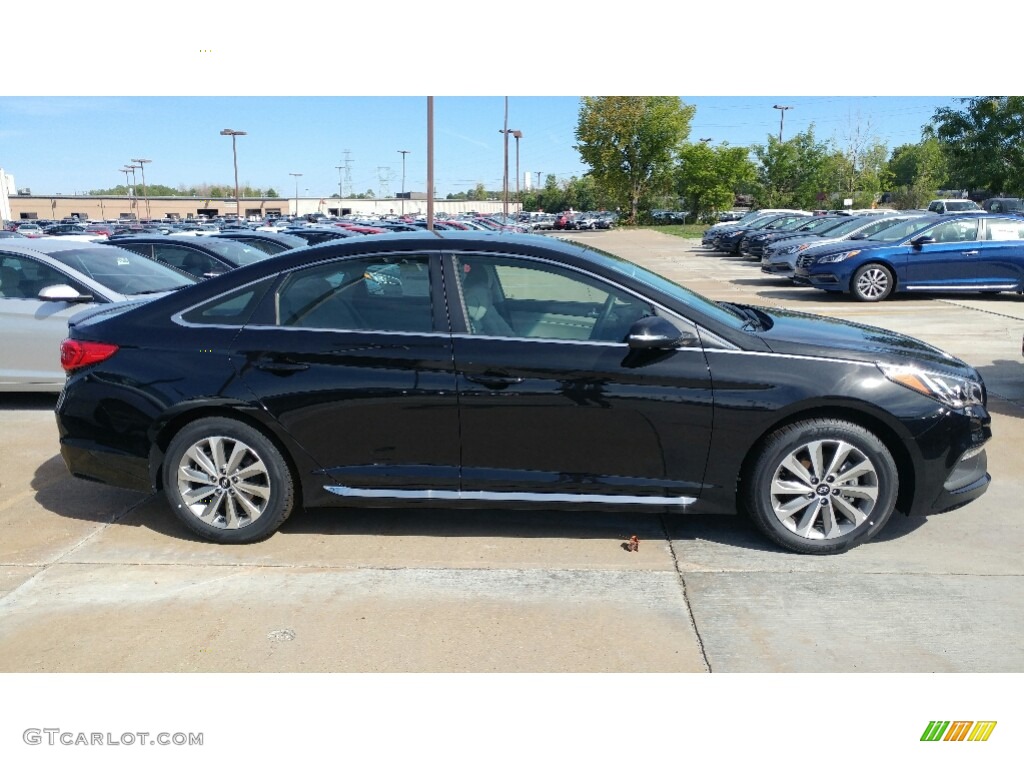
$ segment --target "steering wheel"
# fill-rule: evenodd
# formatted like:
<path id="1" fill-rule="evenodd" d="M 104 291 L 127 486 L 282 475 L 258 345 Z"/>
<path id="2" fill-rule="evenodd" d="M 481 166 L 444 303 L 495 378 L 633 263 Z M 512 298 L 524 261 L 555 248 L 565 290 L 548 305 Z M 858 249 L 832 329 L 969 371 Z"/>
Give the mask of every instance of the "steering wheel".
<path id="1" fill-rule="evenodd" d="M 590 336 L 590 340 L 603 340 L 604 333 L 609 320 L 612 316 L 615 303 L 615 298 L 614 294 L 609 294 L 598 314 Z"/>

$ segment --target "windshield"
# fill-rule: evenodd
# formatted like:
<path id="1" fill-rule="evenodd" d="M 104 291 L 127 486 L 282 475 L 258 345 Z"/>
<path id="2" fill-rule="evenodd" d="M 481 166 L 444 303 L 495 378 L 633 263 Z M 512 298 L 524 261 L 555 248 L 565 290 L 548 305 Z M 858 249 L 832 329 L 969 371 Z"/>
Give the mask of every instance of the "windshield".
<path id="1" fill-rule="evenodd" d="M 721 323 L 737 330 L 741 329 L 747 324 L 748 320 L 697 293 L 625 259 L 588 246 L 588 255 L 596 262 L 620 274 L 639 281 L 699 312 L 711 317 Z"/>
<path id="2" fill-rule="evenodd" d="M 780 231 L 787 231 L 802 230 L 807 227 L 806 217 L 802 217 L 786 223 L 776 228 Z"/>
<path id="3" fill-rule="evenodd" d="M 832 217 L 814 216 L 807 220 L 803 221 L 796 231 L 813 231 L 818 234 L 828 231 L 830 229 L 845 223 L 845 219 L 838 217 Z"/>
<path id="4" fill-rule="evenodd" d="M 874 242 L 899 242 L 909 237 L 926 226 L 939 220 L 935 217 L 918 217 L 894 224 L 877 232 L 870 237 L 865 239 Z"/>
<path id="5" fill-rule="evenodd" d="M 964 200 L 962 201 L 947 201 L 945 204 L 946 210 L 951 211 L 977 210 L 979 206 L 971 200 Z"/>
<path id="6" fill-rule="evenodd" d="M 887 216 L 882 219 L 874 222 L 857 232 L 857 237 L 863 239 L 869 238 L 876 233 L 900 223 L 908 221 L 911 217 L 891 217 Z"/>
<path id="7" fill-rule="evenodd" d="M 103 245 L 96 247 L 52 252 L 47 255 L 109 289 L 115 292 L 127 295 L 159 292 L 172 290 L 194 283 L 196 279 L 165 265 L 116 246 Z"/>
<path id="8" fill-rule="evenodd" d="M 859 230 L 869 222 L 859 216 L 854 218 L 848 218 L 844 221 L 828 230 L 829 236 L 841 237 Z"/>

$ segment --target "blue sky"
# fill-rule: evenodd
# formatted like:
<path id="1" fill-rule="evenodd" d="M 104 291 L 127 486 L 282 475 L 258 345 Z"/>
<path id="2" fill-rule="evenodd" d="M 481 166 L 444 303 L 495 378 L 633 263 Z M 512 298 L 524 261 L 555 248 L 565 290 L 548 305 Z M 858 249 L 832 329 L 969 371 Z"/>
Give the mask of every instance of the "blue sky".
<path id="1" fill-rule="evenodd" d="M 294 196 L 296 177 L 301 195 L 328 196 L 347 185 L 342 167 L 348 161 L 353 192 L 402 190 L 402 150 L 406 150 L 406 190 L 426 191 L 426 98 L 422 96 L 237 96 L 25 96 L 0 98 L 0 166 L 13 175 L 18 187 L 29 187 L 36 194 L 68 194 L 123 184 L 126 176 L 118 170 L 138 156 L 153 160 L 146 167 L 146 182 L 169 185 L 233 184 L 231 140 L 219 134 L 224 127 L 248 132 L 237 139 L 240 183 L 261 188 L 273 187 L 283 196 Z M 817 136 L 840 143 L 860 126 L 892 147 L 920 139 L 920 130 L 938 107 L 955 103 L 949 98 L 794 96 L 715 97 L 683 95 L 683 101 L 697 106 L 689 137 L 739 145 L 762 143 L 779 129 L 778 103 L 794 107 L 785 113 L 784 136 L 814 125 Z M 441 196 L 483 183 L 488 189 L 501 189 L 504 153 L 502 135 L 505 104 L 504 96 L 439 96 L 434 99 L 435 182 Z M 587 171 L 573 147 L 579 96 L 509 96 L 509 127 L 523 132 L 519 147 L 521 173 L 554 174 L 562 180 Z M 509 140 L 510 186 L 515 186 L 515 140 Z"/>
<path id="2" fill-rule="evenodd" d="M 748 146 L 778 132 L 778 102 L 795 107 L 784 115 L 786 136 L 814 124 L 818 137 L 840 141 L 859 125 L 891 147 L 915 141 L 936 107 L 954 104 L 951 93 L 1014 92 L 1013 67 L 985 70 L 919 45 L 921 16 L 916 7 L 864 0 L 854 10 L 795 0 L 779 8 L 672 7 L 645 0 L 607 11 L 572 0 L 553 6 L 533 0 L 503 6 L 448 0 L 441 8 L 421 1 L 391 0 L 376 13 L 356 3 L 338 7 L 298 0 L 269 14 L 252 9 L 182 0 L 173 10 L 117 0 L 97 0 L 71 23 L 47 25 L 46 32 L 5 38 L 6 77 L 0 84 L 0 167 L 36 194 L 72 193 L 124 183 L 121 167 L 137 156 L 150 159 L 146 181 L 170 186 L 234 182 L 230 140 L 218 134 L 225 127 L 249 132 L 237 140 L 240 182 L 294 196 L 296 178 L 301 195 L 326 196 L 339 191 L 339 167 L 350 161 L 353 192 L 402 189 L 402 150 L 406 150 L 406 190 L 426 191 L 426 95 L 435 95 L 435 182 L 441 196 L 482 184 L 498 190 L 502 181 L 504 95 L 509 94 L 509 128 L 521 130 L 520 170 L 566 178 L 586 172 L 573 147 L 580 95 L 676 94 L 697 107 L 690 137 Z M 988 26 L 988 50 L 1014 50 L 1013 25 Z M 515 182 L 515 143 L 510 140 L 510 185 Z"/>

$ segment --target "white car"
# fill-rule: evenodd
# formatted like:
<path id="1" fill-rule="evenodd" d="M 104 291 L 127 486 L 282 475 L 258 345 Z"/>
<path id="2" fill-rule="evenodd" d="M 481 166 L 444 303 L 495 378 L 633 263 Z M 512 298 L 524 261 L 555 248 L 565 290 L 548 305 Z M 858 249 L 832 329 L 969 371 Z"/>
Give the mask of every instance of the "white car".
<path id="1" fill-rule="evenodd" d="M 967 211 L 982 211 L 982 207 L 970 199 L 938 199 L 930 202 L 927 208 L 929 212 L 942 214 L 951 213 L 961 213 Z"/>
<path id="2" fill-rule="evenodd" d="M 92 307 L 145 300 L 196 282 L 195 278 L 164 265 L 113 245 L 86 243 L 59 237 L 34 239 L 0 238 L 0 392 L 59 392 L 66 378 L 61 363 L 60 345 L 68 333 L 68 319 Z"/>

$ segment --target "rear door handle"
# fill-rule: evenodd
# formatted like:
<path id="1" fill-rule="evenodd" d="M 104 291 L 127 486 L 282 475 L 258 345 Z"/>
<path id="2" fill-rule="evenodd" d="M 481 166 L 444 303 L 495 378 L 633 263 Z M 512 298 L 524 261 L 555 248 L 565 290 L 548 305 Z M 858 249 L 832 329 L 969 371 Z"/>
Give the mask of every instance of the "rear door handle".
<path id="1" fill-rule="evenodd" d="M 963 255 L 967 256 L 971 256 L 978 255 L 979 251 L 977 250 L 971 250 L 967 251 L 962 251 Z"/>

